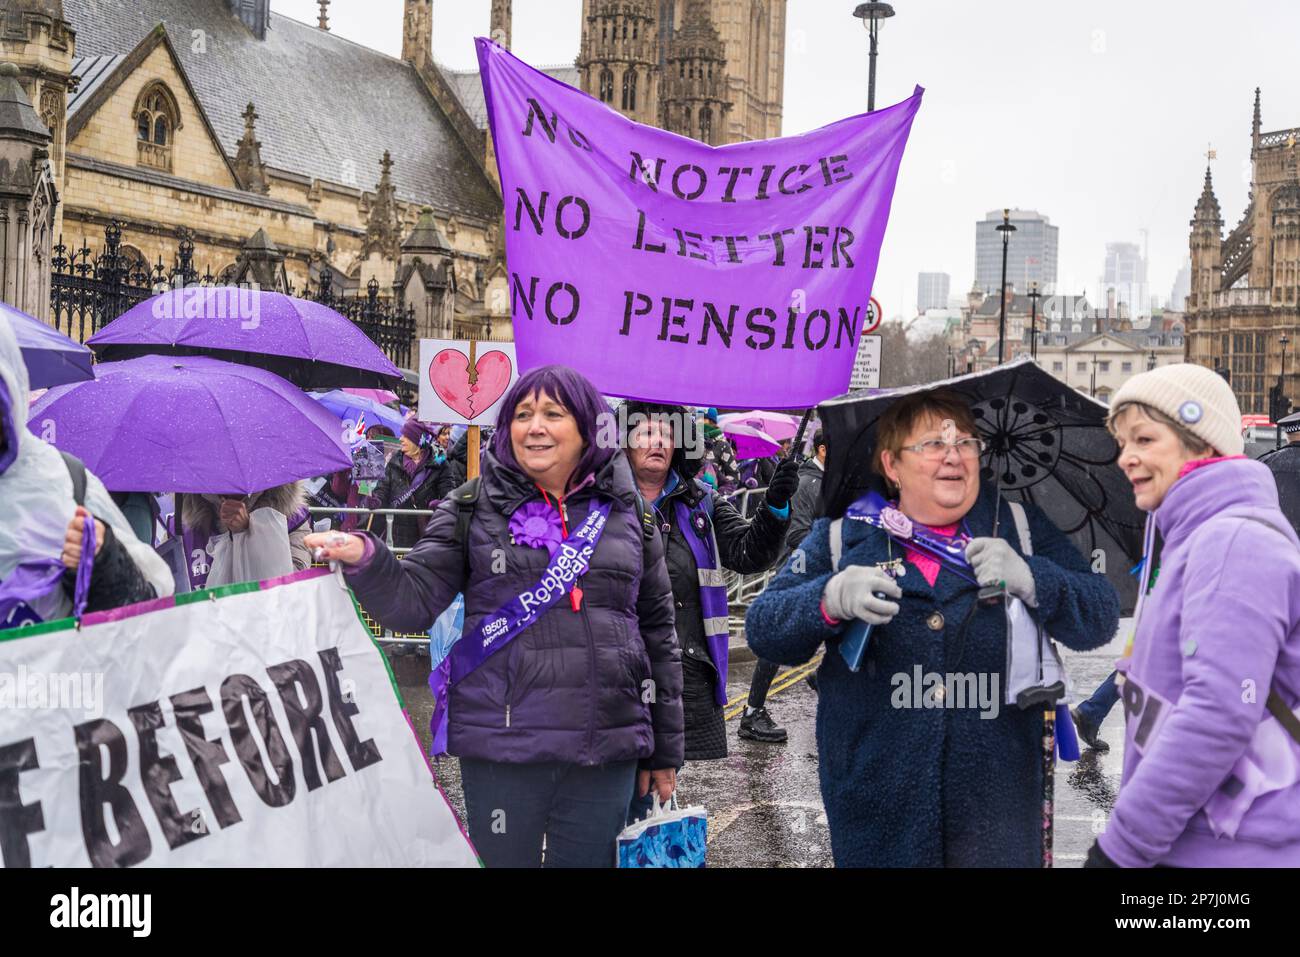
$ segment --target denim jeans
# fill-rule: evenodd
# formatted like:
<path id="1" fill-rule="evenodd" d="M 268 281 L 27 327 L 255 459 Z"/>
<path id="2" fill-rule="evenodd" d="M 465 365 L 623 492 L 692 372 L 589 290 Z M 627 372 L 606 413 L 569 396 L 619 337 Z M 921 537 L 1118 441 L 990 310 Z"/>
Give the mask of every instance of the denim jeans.
<path id="1" fill-rule="evenodd" d="M 616 860 L 616 839 L 623 826 L 635 785 L 637 761 L 629 760 L 588 767 L 562 762 L 515 764 L 461 758 L 460 766 L 471 840 L 487 867 L 614 867 Z"/>
<path id="2" fill-rule="evenodd" d="M 1084 720 L 1093 727 L 1099 729 L 1104 720 L 1119 698 L 1119 692 L 1116 683 L 1116 672 L 1112 671 L 1087 701 L 1078 706 L 1077 711 Z"/>

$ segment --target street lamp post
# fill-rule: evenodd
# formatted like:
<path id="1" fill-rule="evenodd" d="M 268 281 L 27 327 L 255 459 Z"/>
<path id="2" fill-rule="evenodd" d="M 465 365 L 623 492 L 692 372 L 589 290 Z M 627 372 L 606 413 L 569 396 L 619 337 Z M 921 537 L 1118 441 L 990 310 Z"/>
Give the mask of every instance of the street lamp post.
<path id="1" fill-rule="evenodd" d="M 1285 393 L 1285 387 L 1284 383 L 1285 373 L 1286 346 L 1290 340 L 1284 333 L 1279 340 L 1282 348 L 1281 357 L 1281 365 L 1277 388 L 1277 403 L 1280 408 L 1282 404 L 1282 399 Z M 1275 440 L 1275 449 L 1281 449 L 1282 427 L 1275 422 L 1276 435 Z M 1283 418 L 1281 414 L 1276 418 Z"/>
<path id="2" fill-rule="evenodd" d="M 854 17 L 861 19 L 870 37 L 868 104 L 868 112 L 874 112 L 876 65 L 878 34 L 882 21 L 894 16 L 895 12 L 890 4 L 882 2 L 859 3 L 853 13 Z"/>
<path id="3" fill-rule="evenodd" d="M 955 377 L 955 357 L 951 345 L 947 346 L 948 366 L 948 377 L 951 378 Z"/>
<path id="4" fill-rule="evenodd" d="M 1156 367 L 1157 357 L 1153 347 L 1149 354 L 1147 366 L 1148 371 L 1152 370 Z"/>
<path id="5" fill-rule="evenodd" d="M 1039 291 L 1037 282 L 1030 283 L 1030 290 L 1028 294 L 1031 301 L 1031 356 L 1035 361 L 1037 357 L 1036 344 L 1037 337 L 1036 328 L 1036 310 L 1037 302 L 1041 295 Z"/>
<path id="6" fill-rule="evenodd" d="M 1007 302 L 1006 291 L 1006 278 L 1009 241 L 1011 233 L 1016 231 L 1016 227 L 1010 224 L 1009 217 L 1009 209 L 1004 209 L 1003 223 L 995 228 L 1002 234 L 1002 254 L 1000 295 L 1001 301 L 998 348 L 998 365 L 1002 364 L 1004 360 L 1004 350 Z"/>
<path id="7" fill-rule="evenodd" d="M 1096 396 L 1096 375 L 1098 362 L 1098 358 L 1095 354 L 1092 358 L 1092 365 L 1090 389 L 1091 395 L 1094 399 Z"/>

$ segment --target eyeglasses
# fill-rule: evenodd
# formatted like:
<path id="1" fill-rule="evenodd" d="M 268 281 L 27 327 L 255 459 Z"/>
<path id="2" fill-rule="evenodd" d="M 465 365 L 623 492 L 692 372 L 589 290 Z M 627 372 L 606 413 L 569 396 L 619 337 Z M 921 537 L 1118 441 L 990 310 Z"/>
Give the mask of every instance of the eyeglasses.
<path id="1" fill-rule="evenodd" d="M 909 446 L 904 446 L 902 450 L 917 453 L 927 459 L 936 460 L 945 458 L 948 448 L 955 448 L 961 457 L 966 458 L 976 457 L 984 452 L 988 446 L 983 439 L 969 437 L 950 442 L 940 439 L 931 439 Z"/>

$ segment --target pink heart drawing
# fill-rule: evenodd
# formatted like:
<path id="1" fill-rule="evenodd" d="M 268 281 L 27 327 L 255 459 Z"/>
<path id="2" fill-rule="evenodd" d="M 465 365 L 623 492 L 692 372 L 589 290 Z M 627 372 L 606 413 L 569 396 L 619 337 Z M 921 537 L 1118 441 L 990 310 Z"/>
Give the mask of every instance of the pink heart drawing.
<path id="1" fill-rule="evenodd" d="M 476 363 L 477 381 L 471 385 L 469 381 L 469 360 L 465 353 L 457 349 L 444 349 L 433 357 L 428 372 L 430 381 L 438 397 L 449 407 L 468 420 L 473 420 L 489 409 L 506 392 L 512 377 L 512 361 L 505 352 L 494 350 L 478 356 Z"/>

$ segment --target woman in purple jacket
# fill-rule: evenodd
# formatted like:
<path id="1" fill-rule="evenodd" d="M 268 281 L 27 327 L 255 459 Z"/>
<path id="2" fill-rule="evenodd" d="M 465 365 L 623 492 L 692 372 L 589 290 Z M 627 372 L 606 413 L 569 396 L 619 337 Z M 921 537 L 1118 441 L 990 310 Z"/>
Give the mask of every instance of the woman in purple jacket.
<path id="1" fill-rule="evenodd" d="M 1118 463 L 1132 484 L 1138 506 L 1150 513 L 1135 630 L 1119 666 L 1127 726 L 1122 785 L 1107 828 L 1089 854 L 1088 866 L 1300 866 L 1300 724 L 1295 714 L 1300 698 L 1300 542 L 1280 510 L 1274 481 L 1267 467 L 1244 457 L 1238 404 L 1228 384 L 1209 368 L 1178 363 L 1132 377 L 1114 396 L 1109 422 L 1120 449 Z"/>
<path id="2" fill-rule="evenodd" d="M 537 867 L 544 866 L 614 866 L 616 841 L 634 790 L 643 795 L 652 787 L 667 801 L 675 788 L 675 769 L 683 763 L 682 671 L 663 545 L 653 522 L 643 520 L 630 468 L 616 442 L 599 442 L 599 416 L 608 409 L 590 382 L 566 366 L 547 366 L 526 373 L 505 396 L 479 481 L 467 483 L 440 506 L 414 550 L 399 563 L 375 535 L 311 535 L 308 545 L 322 549 L 321 557 L 343 562 L 356 597 L 373 617 L 396 632 L 426 631 L 459 592 L 465 595 L 465 629 L 449 656 L 451 684 L 447 709 L 447 751 L 459 758 L 470 836 L 487 866 Z"/>

